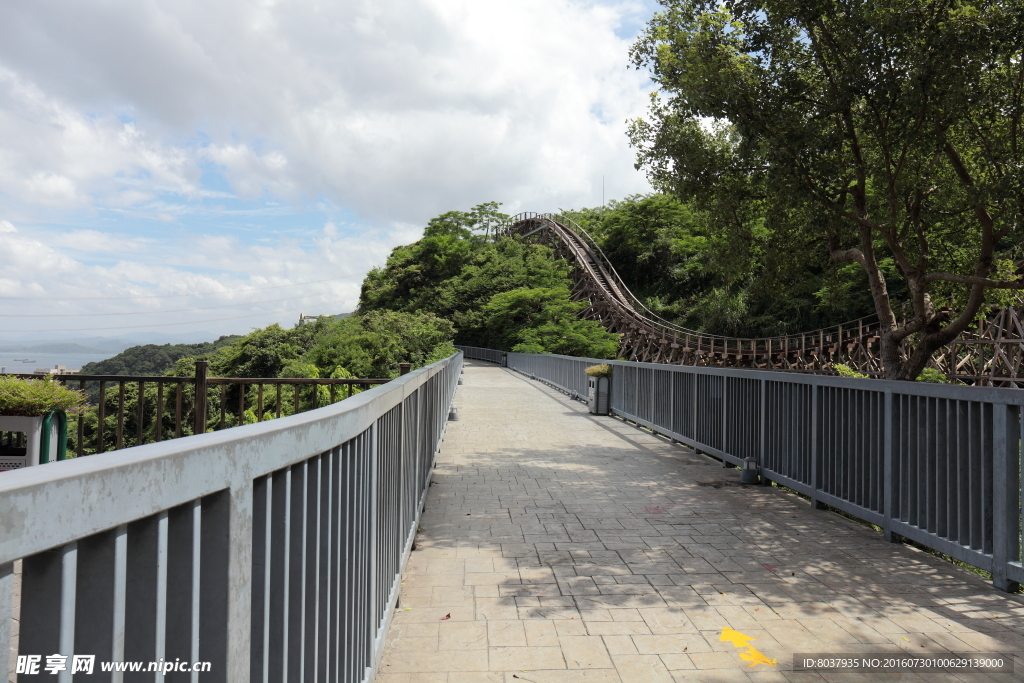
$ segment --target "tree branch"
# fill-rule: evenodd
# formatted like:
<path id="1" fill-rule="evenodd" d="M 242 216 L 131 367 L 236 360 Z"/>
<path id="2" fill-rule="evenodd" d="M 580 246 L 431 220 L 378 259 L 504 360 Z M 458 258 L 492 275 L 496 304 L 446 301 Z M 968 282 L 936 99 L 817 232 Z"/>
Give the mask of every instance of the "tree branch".
<path id="1" fill-rule="evenodd" d="M 969 276 L 940 272 L 935 272 L 925 275 L 923 279 L 927 282 L 938 281 L 944 281 L 970 285 L 975 285 L 993 289 L 1024 289 L 1024 280 L 1008 281 L 1002 281 L 989 278 L 974 276 Z"/>

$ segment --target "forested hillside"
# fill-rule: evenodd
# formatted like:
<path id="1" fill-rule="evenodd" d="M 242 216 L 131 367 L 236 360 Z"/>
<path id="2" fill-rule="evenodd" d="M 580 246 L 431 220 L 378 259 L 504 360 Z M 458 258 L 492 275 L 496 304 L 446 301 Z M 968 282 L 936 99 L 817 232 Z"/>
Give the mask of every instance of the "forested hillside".
<path id="1" fill-rule="evenodd" d="M 498 204 L 492 202 L 477 206 L 469 212 L 451 211 L 430 221 L 420 241 L 394 249 L 385 266 L 370 271 L 363 284 L 358 312 L 386 311 L 429 312 L 454 324 L 456 343 L 525 352 L 548 352 L 604 358 L 615 357 L 618 337 L 605 331 L 598 323 L 577 317 L 585 305 L 569 300 L 571 282 L 567 264 L 554 258 L 551 249 L 507 238 L 491 239 L 487 233 L 507 217 L 497 211 Z"/>
<path id="2" fill-rule="evenodd" d="M 221 377 L 390 378 L 399 376 L 399 363 L 411 363 L 414 369 L 452 355 L 453 323 L 428 313 L 408 313 L 392 311 L 372 311 L 363 315 L 341 318 L 327 316 L 287 329 L 275 324 L 254 331 L 244 336 L 224 337 L 213 343 L 172 347 L 142 346 L 125 351 L 122 366 L 104 366 L 108 369 L 139 368 L 141 374 L 194 375 L 197 360 L 209 361 L 208 375 Z M 123 387 L 123 393 L 108 391 L 106 395 L 104 438 L 105 451 L 115 448 L 115 434 L 122 433 L 124 446 L 135 445 L 140 396 L 138 383 L 132 382 Z M 248 409 L 241 415 L 228 409 L 222 417 L 220 407 L 238 405 L 240 386 L 233 385 L 223 394 L 212 392 L 207 395 L 208 431 L 223 426 L 255 422 L 261 417 L 255 411 L 257 386 L 246 387 Z M 86 453 L 94 452 L 99 429 L 98 381 L 86 386 L 90 406 L 84 415 L 83 435 Z M 152 382 L 145 387 L 143 412 L 148 431 L 155 430 L 158 392 Z M 313 402 L 309 396 L 286 401 L 261 415 L 263 420 L 292 414 L 300 402 L 307 409 Z M 186 416 L 182 433 L 191 434 L 190 412 L 195 401 L 194 387 L 186 383 L 180 399 Z M 316 390 L 320 406 L 330 402 L 331 392 L 322 387 Z M 164 412 L 162 427 L 169 434 L 174 430 L 170 410 Z M 123 414 L 123 429 L 118 429 L 118 414 Z M 170 355 L 179 356 L 165 366 Z M 334 399 L 343 401 L 348 391 Z"/>
<path id="3" fill-rule="evenodd" d="M 771 253 L 761 245 L 756 230 L 747 248 L 739 249 L 717 231 L 706 214 L 665 193 L 612 201 L 608 207 L 563 211 L 594 237 L 627 285 L 658 314 L 688 328 L 715 334 L 756 337 L 813 329 L 869 315 L 874 311 L 861 269 L 831 261 L 823 244 L 795 245 L 789 253 Z M 508 238 L 492 239 L 493 228 L 506 219 L 493 201 L 467 212 L 451 211 L 430 221 L 420 241 L 394 249 L 385 267 L 371 270 L 363 285 L 359 310 L 429 311 L 454 323 L 456 343 L 493 348 L 614 358 L 616 339 L 593 322 L 577 318 L 584 304 L 570 302 L 570 268 L 546 247 Z"/>
<path id="4" fill-rule="evenodd" d="M 789 249 L 779 251 L 767 248 L 765 228 L 754 225 L 746 242 L 727 238 L 707 214 L 667 194 L 654 194 L 610 202 L 608 207 L 563 211 L 593 236 L 626 284 L 657 314 L 684 327 L 714 334 L 747 337 L 773 336 L 825 327 L 872 314 L 874 310 L 864 272 L 855 264 L 838 264 L 831 260 L 823 241 L 790 244 Z M 891 258 L 882 265 L 892 271 Z"/>
<path id="5" fill-rule="evenodd" d="M 160 345 L 150 344 L 131 347 L 108 359 L 86 364 L 80 370 L 81 374 L 106 375 L 162 375 L 174 367 L 176 361 L 185 357 L 209 354 L 241 338 L 237 335 L 222 336 L 215 341 L 195 344 L 168 344 Z"/>
<path id="6" fill-rule="evenodd" d="M 273 324 L 244 335 L 223 336 L 214 342 L 176 345 L 143 345 L 130 348 L 112 358 L 83 366 L 81 374 L 190 376 L 194 373 L 196 360 L 205 360 L 210 362 L 208 372 L 213 376 L 230 377 L 397 377 L 398 364 L 407 362 L 418 368 L 455 352 L 452 343 L 454 328 L 450 322 L 430 314 L 411 314 L 387 311 L 376 311 L 362 316 L 327 316 L 289 329 Z"/>
<path id="7" fill-rule="evenodd" d="M 455 353 L 452 343 L 454 329 L 450 322 L 428 313 L 410 314 L 392 311 L 375 311 L 366 314 L 339 319 L 325 317 L 287 329 L 275 324 L 256 330 L 207 355 L 183 358 L 177 362 L 174 372 L 181 375 L 192 374 L 196 360 L 209 360 L 209 373 L 215 376 L 232 377 L 297 377 L 301 378 L 398 377 L 398 363 L 410 363 L 415 369 Z"/>

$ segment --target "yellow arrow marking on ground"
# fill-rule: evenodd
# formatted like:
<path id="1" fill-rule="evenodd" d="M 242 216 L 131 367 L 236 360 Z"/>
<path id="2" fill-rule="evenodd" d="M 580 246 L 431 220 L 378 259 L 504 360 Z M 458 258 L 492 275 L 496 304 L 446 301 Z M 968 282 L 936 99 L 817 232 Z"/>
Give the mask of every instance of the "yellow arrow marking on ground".
<path id="1" fill-rule="evenodd" d="M 749 669 L 759 664 L 777 667 L 777 659 L 773 658 L 770 659 L 750 645 L 750 641 L 757 640 L 727 626 L 722 630 L 719 641 L 731 643 L 735 647 L 740 648 L 744 648 L 739 654 L 742 660 L 751 662 Z"/>

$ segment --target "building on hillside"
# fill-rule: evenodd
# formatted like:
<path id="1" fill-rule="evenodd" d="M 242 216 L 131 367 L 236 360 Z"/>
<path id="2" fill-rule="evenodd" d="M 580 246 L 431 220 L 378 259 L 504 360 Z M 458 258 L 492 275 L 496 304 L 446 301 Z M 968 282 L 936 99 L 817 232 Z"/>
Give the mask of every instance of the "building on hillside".
<path id="1" fill-rule="evenodd" d="M 66 365 L 58 364 L 53 368 L 35 368 L 34 373 L 37 374 L 63 375 L 76 374 L 80 371 L 76 369 L 68 369 Z"/>

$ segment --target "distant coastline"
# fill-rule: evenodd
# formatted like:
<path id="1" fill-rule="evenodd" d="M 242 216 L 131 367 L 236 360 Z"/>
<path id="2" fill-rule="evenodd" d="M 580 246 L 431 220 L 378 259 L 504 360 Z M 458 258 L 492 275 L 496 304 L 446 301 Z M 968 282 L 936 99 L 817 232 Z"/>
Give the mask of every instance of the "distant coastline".
<path id="1" fill-rule="evenodd" d="M 29 345 L 5 344 L 0 344 L 0 354 L 18 353 L 37 354 L 81 354 L 98 355 L 109 354 L 108 350 L 86 347 L 76 343 L 58 342 L 49 343 Z"/>
<path id="2" fill-rule="evenodd" d="M 109 352 L 99 351 L 92 353 L 46 353 L 30 352 L 28 356 L 24 351 L 9 352 L 4 350 L 0 350 L 0 366 L 4 373 L 33 373 L 36 368 L 53 368 L 57 365 L 63 365 L 70 369 L 77 370 L 88 363 L 105 360 L 117 354 Z"/>

